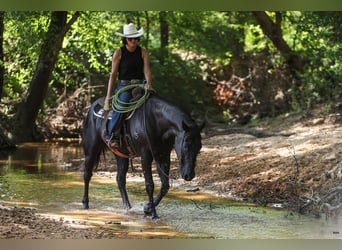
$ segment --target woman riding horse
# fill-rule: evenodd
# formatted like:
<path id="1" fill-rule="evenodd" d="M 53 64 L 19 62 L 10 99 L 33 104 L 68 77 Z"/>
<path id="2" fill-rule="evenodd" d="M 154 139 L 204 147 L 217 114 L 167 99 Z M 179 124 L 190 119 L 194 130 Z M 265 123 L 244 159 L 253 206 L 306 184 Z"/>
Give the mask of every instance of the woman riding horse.
<path id="1" fill-rule="evenodd" d="M 123 46 L 114 52 L 112 60 L 112 67 L 108 85 L 104 108 L 107 112 L 109 109 L 109 104 L 112 94 L 114 83 L 116 80 L 118 73 L 118 83 L 115 92 L 129 84 L 143 83 L 145 77 L 146 82 L 145 87 L 148 90 L 152 90 L 149 54 L 147 50 L 139 46 L 140 37 L 144 34 L 143 29 L 137 30 L 133 23 L 124 25 L 123 29 L 123 33 L 115 33 L 122 37 Z M 114 111 L 109 124 L 108 133 L 105 129 L 104 133 L 107 143 L 111 148 L 119 148 L 120 122 L 121 114 Z M 126 103 L 132 98 L 131 90 L 123 91 L 119 96 L 119 98 L 122 103 Z"/>
<path id="2" fill-rule="evenodd" d="M 189 115 L 177 106 L 152 93 L 143 105 L 136 109 L 132 116 L 125 124 L 125 130 L 131 142 L 130 148 L 135 152 L 135 156 L 140 156 L 142 169 L 145 180 L 146 191 L 148 195 L 148 202 L 143 211 L 154 218 L 158 218 L 155 208 L 168 191 L 169 187 L 170 153 L 174 147 L 180 163 L 180 172 L 183 179 L 190 182 L 195 176 L 196 158 L 201 148 L 201 131 L 205 124 L 197 125 Z M 117 75 L 119 80 L 116 91 L 130 84 L 140 82 L 145 78 L 146 82 L 145 87 L 147 92 L 152 89 L 149 56 L 147 50 L 142 48 L 138 45 L 140 37 L 143 33 L 143 29 L 137 30 L 133 24 L 124 25 L 123 34 L 118 33 L 122 38 L 124 45 L 113 54 L 112 69 L 108 85 L 107 93 L 103 108 L 108 111 L 114 83 Z M 103 130 L 106 126 L 106 119 L 96 115 L 96 110 L 102 108 L 103 99 L 94 102 L 91 106 L 83 125 L 83 134 L 82 141 L 85 154 L 84 173 L 84 186 L 83 205 L 85 209 L 89 208 L 89 185 L 94 168 L 98 165 L 101 154 L 109 147 L 115 153 L 115 147 L 128 148 L 128 144 L 120 145 L 112 141 L 114 128 L 118 132 L 118 122 L 120 118 L 120 112 L 113 112 L 108 131 L 106 135 L 107 143 L 103 139 Z M 126 176 L 129 164 L 129 159 L 119 154 L 115 154 L 117 162 L 117 182 L 125 209 L 131 208 L 126 189 Z M 156 161 L 157 171 L 161 180 L 161 188 L 159 194 L 154 198 L 154 184 L 152 176 L 152 161 Z M 121 103 L 127 103 L 131 96 L 131 90 L 118 92 Z"/>
<path id="3" fill-rule="evenodd" d="M 137 108 L 129 120 L 127 120 L 125 125 L 127 134 L 131 139 L 131 147 L 134 151 L 136 156 L 140 156 L 142 170 L 145 180 L 146 191 L 148 196 L 148 203 L 144 208 L 144 212 L 151 215 L 152 218 L 158 218 L 155 207 L 159 204 L 161 200 L 167 193 L 169 188 L 170 154 L 172 149 L 175 149 L 180 165 L 179 170 L 182 178 L 187 181 L 192 180 L 195 176 L 196 159 L 201 147 L 201 131 L 204 126 L 204 122 L 199 125 L 185 112 L 179 107 L 163 99 L 155 94 L 151 93 L 143 105 Z M 102 128 L 106 120 L 102 117 L 96 116 L 96 111 L 101 105 L 101 101 L 97 100 L 91 106 L 83 126 L 83 146 L 85 154 L 84 173 L 84 188 L 83 205 L 85 209 L 89 208 L 89 199 L 88 195 L 89 185 L 93 170 L 98 165 L 101 155 L 108 147 L 102 138 L 101 134 Z M 117 162 L 117 174 L 116 179 L 121 195 L 124 207 L 127 209 L 131 208 L 126 189 L 126 176 L 129 166 L 129 159 L 115 154 Z M 161 182 L 161 188 L 158 195 L 154 198 L 154 184 L 152 174 L 152 161 L 154 160 L 156 164 L 156 169 L 159 175 Z"/>

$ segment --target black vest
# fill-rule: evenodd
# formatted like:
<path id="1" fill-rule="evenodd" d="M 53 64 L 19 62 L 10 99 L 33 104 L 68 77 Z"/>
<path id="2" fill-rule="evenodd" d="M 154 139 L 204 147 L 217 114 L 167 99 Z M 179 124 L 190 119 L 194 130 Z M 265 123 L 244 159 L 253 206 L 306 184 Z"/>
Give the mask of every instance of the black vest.
<path id="1" fill-rule="evenodd" d="M 119 65 L 118 75 L 118 79 L 121 80 L 144 79 L 144 71 L 143 73 L 144 64 L 142 56 L 142 50 L 140 46 L 137 46 L 136 50 L 133 52 L 129 52 L 126 47 L 127 46 L 123 46 L 122 48 L 121 46 L 121 59 Z"/>

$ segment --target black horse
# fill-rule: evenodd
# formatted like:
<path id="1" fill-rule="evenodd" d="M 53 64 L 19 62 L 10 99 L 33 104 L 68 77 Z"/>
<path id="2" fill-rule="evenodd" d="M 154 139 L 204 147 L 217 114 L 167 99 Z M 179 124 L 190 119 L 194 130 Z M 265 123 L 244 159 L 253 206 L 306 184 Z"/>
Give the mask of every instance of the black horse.
<path id="1" fill-rule="evenodd" d="M 143 105 L 136 109 L 130 119 L 125 122 L 126 131 L 131 143 L 124 142 L 122 148 L 125 152 L 135 151 L 135 156 L 140 156 L 145 182 L 146 190 L 148 197 L 148 202 L 144 208 L 144 212 L 153 218 L 158 218 L 155 207 L 159 204 L 161 200 L 167 193 L 169 188 L 170 153 L 174 146 L 178 158 L 180 162 L 180 172 L 183 179 L 190 182 L 195 176 L 195 172 L 196 158 L 202 146 L 200 133 L 204 126 L 204 122 L 199 125 L 185 112 L 177 106 L 152 93 Z M 83 146 L 85 155 L 84 172 L 84 188 L 83 205 L 85 209 L 89 209 L 89 199 L 88 195 L 89 185 L 94 167 L 99 163 L 101 153 L 108 149 L 107 144 L 103 141 L 102 134 L 106 120 L 102 117 L 96 116 L 96 110 L 102 107 L 104 98 L 100 98 L 91 105 L 84 123 L 83 130 Z M 121 195 L 123 203 L 125 209 L 130 209 L 131 207 L 126 190 L 126 176 L 129 166 L 129 159 L 121 154 L 115 154 L 117 162 L 117 175 L 116 179 Z M 159 176 L 161 180 L 161 187 L 160 192 L 154 199 L 154 184 L 152 176 L 152 161 L 155 160 Z M 129 145 L 131 150 L 125 151 Z"/>

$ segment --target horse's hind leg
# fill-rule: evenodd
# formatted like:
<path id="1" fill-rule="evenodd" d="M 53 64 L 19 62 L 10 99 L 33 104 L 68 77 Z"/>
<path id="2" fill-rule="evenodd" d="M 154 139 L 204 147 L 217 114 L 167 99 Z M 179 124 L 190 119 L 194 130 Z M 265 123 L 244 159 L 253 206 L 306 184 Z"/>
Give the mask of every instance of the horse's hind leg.
<path id="1" fill-rule="evenodd" d="M 131 207 L 131 205 L 129 201 L 126 189 L 126 175 L 128 171 L 129 164 L 129 160 L 127 158 L 123 158 L 118 156 L 116 156 L 117 162 L 117 175 L 116 179 L 121 195 L 123 203 L 124 208 L 126 209 L 130 209 Z"/>
<path id="2" fill-rule="evenodd" d="M 87 165 L 87 162 L 89 162 L 89 159 L 86 159 L 90 157 L 86 157 L 84 165 L 84 173 L 83 177 L 84 181 L 84 192 L 82 201 L 84 210 L 85 209 L 89 209 L 89 195 L 88 197 L 89 189 L 89 185 L 92 175 L 92 171 L 89 171 L 89 163 Z"/>
<path id="3" fill-rule="evenodd" d="M 84 171 L 84 177 L 83 175 L 84 183 L 84 193 L 82 201 L 84 209 L 88 209 L 89 207 L 89 185 L 93 172 L 94 167 L 99 163 L 100 159 L 101 152 L 102 152 L 105 146 L 103 142 L 99 138 L 96 140 L 89 140 L 86 138 L 84 138 L 83 143 L 84 150 L 85 154 Z"/>
<path id="4" fill-rule="evenodd" d="M 88 197 L 89 191 L 89 185 L 91 178 L 95 160 L 94 159 L 94 155 L 89 155 L 85 157 L 84 169 L 84 173 L 83 177 L 84 181 L 84 193 L 82 201 L 84 210 L 85 209 L 89 209 L 89 195 Z"/>

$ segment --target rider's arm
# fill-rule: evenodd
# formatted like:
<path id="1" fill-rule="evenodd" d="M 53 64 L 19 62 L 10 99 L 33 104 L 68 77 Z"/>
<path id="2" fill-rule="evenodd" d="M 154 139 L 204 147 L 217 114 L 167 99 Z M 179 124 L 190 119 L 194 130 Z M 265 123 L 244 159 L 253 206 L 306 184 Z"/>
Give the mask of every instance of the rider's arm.
<path id="1" fill-rule="evenodd" d="M 104 108 L 105 110 L 109 110 L 109 104 L 113 91 L 114 86 L 117 76 L 119 65 L 121 57 L 121 49 L 119 49 L 114 52 L 112 60 L 112 66 L 110 76 L 109 78 L 107 91 Z"/>
<path id="2" fill-rule="evenodd" d="M 152 90 L 151 77 L 150 63 L 150 59 L 149 54 L 147 50 L 143 48 L 142 51 L 142 57 L 144 61 L 144 74 L 146 82 L 146 87 L 148 90 Z"/>

